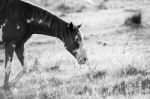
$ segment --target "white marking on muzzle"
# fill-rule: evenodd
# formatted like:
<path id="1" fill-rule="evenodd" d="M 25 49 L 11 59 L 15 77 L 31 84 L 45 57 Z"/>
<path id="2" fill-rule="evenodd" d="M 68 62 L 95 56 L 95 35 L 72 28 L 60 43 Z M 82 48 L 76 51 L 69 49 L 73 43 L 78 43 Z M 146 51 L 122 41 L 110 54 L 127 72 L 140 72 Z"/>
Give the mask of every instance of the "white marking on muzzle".
<path id="1" fill-rule="evenodd" d="M 76 56 L 75 56 L 79 64 L 85 64 L 85 63 L 87 60 L 87 56 L 84 48 L 80 47 L 82 48 L 80 48 L 76 50 L 73 51 L 76 52 Z"/>
<path id="2" fill-rule="evenodd" d="M 80 60 L 80 58 L 85 57 L 86 57 L 86 53 L 83 47 L 83 44 L 80 44 L 80 47 L 72 52 L 76 53 L 76 56 L 75 57 Z"/>
<path id="3" fill-rule="evenodd" d="M 74 56 L 78 59 L 80 57 L 78 57 L 81 52 L 81 49 L 79 48 L 73 51 L 73 53 L 76 53 L 76 56 Z"/>

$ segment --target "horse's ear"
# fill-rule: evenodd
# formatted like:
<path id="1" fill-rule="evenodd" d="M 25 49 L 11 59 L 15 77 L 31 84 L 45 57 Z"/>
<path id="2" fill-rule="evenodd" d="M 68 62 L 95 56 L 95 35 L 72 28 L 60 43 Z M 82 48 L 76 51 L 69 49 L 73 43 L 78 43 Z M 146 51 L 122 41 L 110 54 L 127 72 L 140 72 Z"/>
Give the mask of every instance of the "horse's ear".
<path id="1" fill-rule="evenodd" d="M 74 28 L 73 23 L 71 21 L 68 26 L 70 30 L 73 30 Z"/>
<path id="2" fill-rule="evenodd" d="M 83 25 L 81 24 L 76 27 L 79 28 Z"/>

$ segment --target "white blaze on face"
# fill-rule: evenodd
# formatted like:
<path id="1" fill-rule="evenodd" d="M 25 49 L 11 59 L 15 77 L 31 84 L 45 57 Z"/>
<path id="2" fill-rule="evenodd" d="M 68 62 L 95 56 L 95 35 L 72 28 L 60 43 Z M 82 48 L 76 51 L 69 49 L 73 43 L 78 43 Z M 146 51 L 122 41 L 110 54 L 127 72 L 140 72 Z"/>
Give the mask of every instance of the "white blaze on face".
<path id="1" fill-rule="evenodd" d="M 82 40 L 83 38 L 83 34 L 81 30 L 79 30 Z"/>
<path id="2" fill-rule="evenodd" d="M 0 27 L 0 42 L 2 42 L 3 38 L 2 40 L 3 31 L 2 30 L 5 25 L 6 25 L 7 21 L 6 19 L 5 21 Z"/>
<path id="3" fill-rule="evenodd" d="M 84 64 L 87 60 L 87 55 L 85 49 L 84 50 L 83 45 L 81 41 L 79 48 L 73 51 L 76 53 L 76 56 L 75 56 L 79 64 Z"/>
<path id="4" fill-rule="evenodd" d="M 81 37 L 81 42 L 82 48 L 84 48 L 83 44 L 83 40 L 84 38 L 83 34 L 81 30 L 79 30 L 79 33 Z"/>
<path id="5" fill-rule="evenodd" d="M 79 30 L 79 35 L 76 36 L 75 39 L 79 39 L 81 36 L 81 40 L 77 43 L 79 43 L 79 48 L 73 51 L 74 52 L 76 53 L 76 58 L 80 60 L 79 58 L 81 58 L 87 55 L 86 54 L 84 47 L 83 46 L 82 40 L 83 38 L 82 32 Z M 80 37 L 79 38 L 79 36 L 80 36 Z"/>

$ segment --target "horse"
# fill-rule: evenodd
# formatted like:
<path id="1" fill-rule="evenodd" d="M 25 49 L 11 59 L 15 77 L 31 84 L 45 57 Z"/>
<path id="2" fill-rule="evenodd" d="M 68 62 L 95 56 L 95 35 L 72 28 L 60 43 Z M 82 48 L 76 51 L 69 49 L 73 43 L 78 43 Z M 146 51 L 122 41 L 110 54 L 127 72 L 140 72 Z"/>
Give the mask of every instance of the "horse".
<path id="1" fill-rule="evenodd" d="M 2 40 L 5 50 L 5 74 L 4 83 L 2 87 L 5 90 L 10 90 L 10 88 L 16 84 L 26 72 L 27 68 L 24 55 L 24 45 L 27 40 L 34 34 L 40 34 L 55 37 L 61 40 L 64 44 L 64 46 L 69 53 L 71 53 L 77 61 L 81 65 L 86 63 L 88 59 L 87 56 L 86 50 L 83 46 L 83 40 L 80 29 L 81 25 L 75 25 L 71 22 L 67 22 L 65 21 L 43 8 L 26 1 L 20 0 L 0 0 L 0 40 Z M 10 81 L 9 82 L 9 78 L 11 71 L 11 67 L 14 53 L 16 53 L 16 55 L 20 62 L 22 67 L 22 69 L 15 78 Z"/>

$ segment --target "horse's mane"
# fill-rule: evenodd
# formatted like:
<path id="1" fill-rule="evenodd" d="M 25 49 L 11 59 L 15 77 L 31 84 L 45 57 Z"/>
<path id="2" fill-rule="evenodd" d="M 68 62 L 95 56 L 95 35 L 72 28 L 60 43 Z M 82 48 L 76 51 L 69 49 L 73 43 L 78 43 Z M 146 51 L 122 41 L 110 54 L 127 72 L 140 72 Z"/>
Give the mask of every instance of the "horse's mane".
<path id="1" fill-rule="evenodd" d="M 64 37 L 66 34 L 66 26 L 69 24 L 63 20 L 55 15 L 51 13 L 47 10 L 43 8 L 33 4 L 32 3 L 21 0 L 18 0 L 18 2 L 22 2 L 19 4 L 22 4 L 20 5 L 24 7 L 22 9 L 24 13 L 24 16 L 26 16 L 26 18 L 33 18 L 38 21 L 41 19 L 42 19 L 43 23 L 49 27 L 50 27 L 50 32 L 52 32 L 56 35 L 54 36 L 59 36 Z"/>
<path id="2" fill-rule="evenodd" d="M 51 13 L 47 10 L 43 8 L 33 4 L 32 3 L 21 0 L 17 0 L 22 3 L 21 4 L 23 7 L 24 5 L 23 10 L 24 10 L 23 13 L 24 11 L 26 15 L 30 14 L 32 18 L 35 18 L 37 20 L 42 19 L 46 24 L 47 22 L 53 24 L 57 24 L 58 23 L 59 24 L 64 23 L 68 23 L 66 22 L 60 18 L 55 15 Z"/>
<path id="3" fill-rule="evenodd" d="M 24 17 L 30 19 L 31 17 L 36 19 L 41 18 L 43 18 L 43 21 L 47 21 L 47 18 L 53 19 L 58 21 L 62 21 L 65 22 L 65 21 L 59 18 L 55 15 L 51 13 L 47 10 L 41 7 L 30 2 L 26 0 L 3 0 L 1 1 L 5 1 L 6 4 L 10 4 L 10 6 L 11 4 L 10 9 L 16 10 L 18 15 L 19 13 L 20 15 L 20 13 L 24 15 Z"/>

